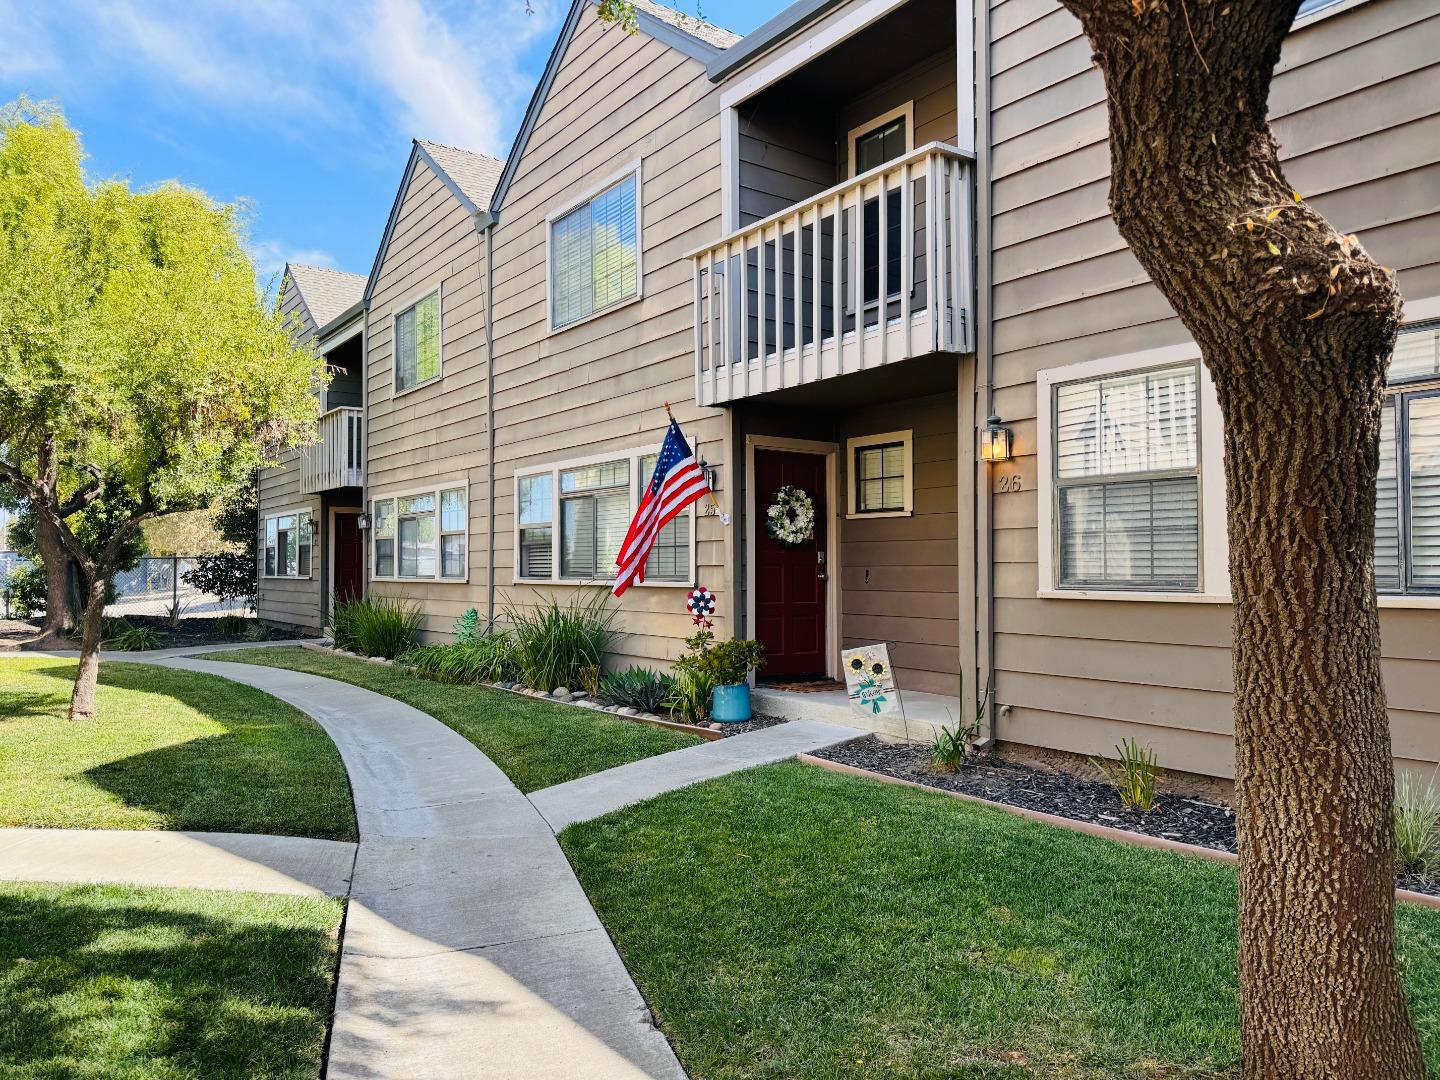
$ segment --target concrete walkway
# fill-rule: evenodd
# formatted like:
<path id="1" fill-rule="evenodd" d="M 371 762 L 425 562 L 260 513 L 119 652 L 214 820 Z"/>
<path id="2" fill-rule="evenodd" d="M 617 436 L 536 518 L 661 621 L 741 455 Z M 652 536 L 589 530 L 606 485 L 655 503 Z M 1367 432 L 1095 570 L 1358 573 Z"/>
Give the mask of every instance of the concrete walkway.
<path id="1" fill-rule="evenodd" d="M 565 859 L 544 818 L 489 759 L 455 732 L 421 711 L 358 687 L 284 669 L 176 657 L 160 664 L 227 677 L 285 700 L 316 719 L 335 741 L 349 772 L 361 834 L 342 949 L 327 1078 L 485 1078 L 489 1080 L 683 1080 L 684 1073 Z"/>
<path id="2" fill-rule="evenodd" d="M 556 833 L 570 826 L 673 790 L 749 768 L 792 758 L 798 753 L 810 753 L 866 734 L 857 728 L 803 719 L 633 762 L 531 793 L 530 800 Z"/>
<path id="3" fill-rule="evenodd" d="M 0 828 L 0 880 L 113 884 L 206 889 L 311 896 L 346 896 L 349 892 L 357 845 L 352 843 L 308 838 L 228 833 Z"/>

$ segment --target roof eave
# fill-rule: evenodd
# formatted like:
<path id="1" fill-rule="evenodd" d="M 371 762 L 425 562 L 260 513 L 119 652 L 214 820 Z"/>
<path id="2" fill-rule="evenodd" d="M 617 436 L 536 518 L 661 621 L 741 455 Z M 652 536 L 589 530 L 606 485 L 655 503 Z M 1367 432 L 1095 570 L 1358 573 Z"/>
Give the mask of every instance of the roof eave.
<path id="1" fill-rule="evenodd" d="M 750 63 L 825 14 L 849 0 L 798 0 L 734 44 L 721 52 L 707 64 L 707 73 L 712 82 L 719 82 Z"/>

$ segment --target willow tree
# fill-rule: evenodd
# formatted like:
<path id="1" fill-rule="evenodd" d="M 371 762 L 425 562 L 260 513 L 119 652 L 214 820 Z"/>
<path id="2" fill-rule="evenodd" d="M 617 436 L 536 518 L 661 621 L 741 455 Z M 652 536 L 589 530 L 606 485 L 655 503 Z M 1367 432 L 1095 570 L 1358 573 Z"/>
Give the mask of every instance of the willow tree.
<path id="1" fill-rule="evenodd" d="M 176 183 L 137 193 L 121 182 L 86 183 L 79 140 L 56 109 L 23 101 L 0 112 L 0 478 L 24 496 L 36 519 L 80 568 L 85 583 L 80 665 L 71 703 L 71 719 L 93 716 L 105 591 L 127 542 L 146 520 L 165 511 L 203 507 L 244 486 L 253 469 L 273 461 L 275 449 L 311 437 L 318 404 L 311 388 L 324 374 L 311 351 L 293 347 L 280 317 L 263 302 L 235 210 Z M 100 534 L 76 528 L 76 514 L 102 501 L 117 514 Z"/>
<path id="2" fill-rule="evenodd" d="M 1267 117 L 1271 80 L 1300 0 L 1060 0 L 1080 20 L 1107 88 L 1111 161 L 1110 209 L 1119 231 L 1194 338 L 1216 386 L 1225 426 L 1224 452 L 1234 627 L 1235 741 L 1240 863 L 1240 955 L 1243 1068 L 1251 1078 L 1422 1078 L 1426 1072 L 1399 978 L 1394 947 L 1393 765 L 1383 685 L 1373 565 L 1375 498 L 1382 394 L 1401 310 L 1394 276 L 1371 260 L 1355 237 L 1339 232 L 1286 182 Z"/>

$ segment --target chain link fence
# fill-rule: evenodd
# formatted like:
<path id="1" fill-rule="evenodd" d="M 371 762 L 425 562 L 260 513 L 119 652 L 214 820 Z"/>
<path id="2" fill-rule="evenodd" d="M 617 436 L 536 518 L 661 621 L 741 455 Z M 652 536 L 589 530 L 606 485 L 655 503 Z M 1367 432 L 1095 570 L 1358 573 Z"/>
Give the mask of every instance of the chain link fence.
<path id="1" fill-rule="evenodd" d="M 106 616 L 153 616 L 175 618 L 214 618 L 226 615 L 246 615 L 249 609 L 243 600 L 225 600 L 187 584 L 184 576 L 197 564 L 197 557 L 172 555 L 168 556 L 143 556 L 133 568 L 117 573 L 113 579 L 114 599 L 106 608 Z M 30 565 L 27 561 L 12 552 L 0 552 L 0 597 L 5 618 L 15 617 L 10 579 L 14 569 Z"/>

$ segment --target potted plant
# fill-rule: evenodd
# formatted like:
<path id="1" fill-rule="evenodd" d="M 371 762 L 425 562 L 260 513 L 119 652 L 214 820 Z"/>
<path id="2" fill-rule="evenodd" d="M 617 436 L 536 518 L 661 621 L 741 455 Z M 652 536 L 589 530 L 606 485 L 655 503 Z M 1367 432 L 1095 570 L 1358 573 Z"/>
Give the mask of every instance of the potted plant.
<path id="1" fill-rule="evenodd" d="M 674 663 L 677 670 L 698 680 L 711 687 L 711 720 L 720 723 L 737 723 L 752 719 L 749 680 L 749 673 L 763 665 L 763 648 L 756 640 L 738 639 L 715 642 L 713 632 L 702 630 L 687 640 L 687 652 Z"/>

